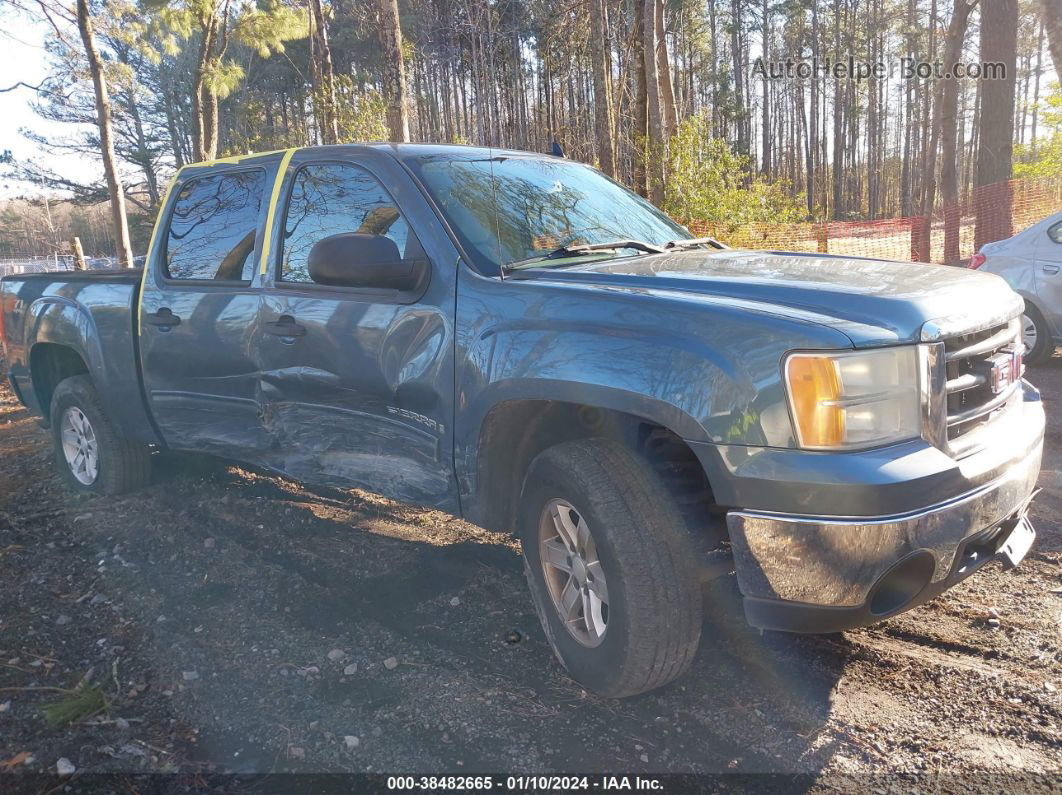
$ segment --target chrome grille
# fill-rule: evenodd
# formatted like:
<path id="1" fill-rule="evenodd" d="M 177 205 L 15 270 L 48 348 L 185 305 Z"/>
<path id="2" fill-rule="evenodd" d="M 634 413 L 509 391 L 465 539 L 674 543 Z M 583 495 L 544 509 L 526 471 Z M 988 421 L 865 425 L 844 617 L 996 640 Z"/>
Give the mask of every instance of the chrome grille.
<path id="1" fill-rule="evenodd" d="M 946 414 L 947 441 L 952 446 L 962 438 L 990 422 L 997 414 L 1005 409 L 1019 389 L 1022 365 L 1019 354 L 1023 353 L 1018 319 L 980 331 L 944 339 Z M 1018 372 L 1005 385 L 993 384 L 993 366 L 998 362 L 1005 367 L 1008 360 L 1012 371 L 1017 366 Z"/>

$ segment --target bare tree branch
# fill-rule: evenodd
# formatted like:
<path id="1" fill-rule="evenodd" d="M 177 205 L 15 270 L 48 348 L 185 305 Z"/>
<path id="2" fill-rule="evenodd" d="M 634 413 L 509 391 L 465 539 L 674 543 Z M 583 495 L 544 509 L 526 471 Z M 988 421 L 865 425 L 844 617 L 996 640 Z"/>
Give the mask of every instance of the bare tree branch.
<path id="1" fill-rule="evenodd" d="M 0 93 L 7 93 L 15 90 L 20 87 L 24 87 L 36 92 L 40 92 L 43 86 L 45 81 L 43 81 L 36 86 L 31 85 L 22 81 L 19 81 L 9 87 L 0 89 Z"/>

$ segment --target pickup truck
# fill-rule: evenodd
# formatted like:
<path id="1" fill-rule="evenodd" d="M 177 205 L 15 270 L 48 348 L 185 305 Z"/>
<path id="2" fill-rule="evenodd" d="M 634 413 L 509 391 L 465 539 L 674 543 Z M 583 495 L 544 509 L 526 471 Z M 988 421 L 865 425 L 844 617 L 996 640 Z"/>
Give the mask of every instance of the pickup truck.
<path id="1" fill-rule="evenodd" d="M 519 535 L 533 601 L 555 655 L 574 678 L 596 692 L 617 698 L 657 688 L 686 672 L 698 648 L 712 578 L 735 575 L 747 620 L 757 628 L 798 632 L 833 632 L 859 627 L 920 605 L 994 559 L 1017 566 L 1035 537 L 1027 516 L 1041 461 L 1045 417 L 1038 392 L 1022 378 L 1021 299 L 997 276 L 962 269 L 865 259 L 730 249 L 710 239 L 696 239 L 644 200 L 586 165 L 527 153 L 455 146 L 372 144 L 306 148 L 223 159 L 182 168 L 166 194 L 142 271 L 8 276 L 0 289 L 3 346 L 12 390 L 54 435 L 56 463 L 73 490 L 113 493 L 145 485 L 157 450 L 202 451 L 275 471 L 303 482 L 365 489 Z"/>

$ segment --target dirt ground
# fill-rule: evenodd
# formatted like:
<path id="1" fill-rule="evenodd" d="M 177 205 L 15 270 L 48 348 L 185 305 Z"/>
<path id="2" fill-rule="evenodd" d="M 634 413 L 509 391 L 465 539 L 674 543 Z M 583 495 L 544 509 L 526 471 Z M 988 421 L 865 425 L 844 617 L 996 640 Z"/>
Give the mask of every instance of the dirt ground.
<path id="1" fill-rule="evenodd" d="M 732 581 L 719 581 L 711 592 L 701 652 L 691 673 L 664 690 L 624 701 L 599 700 L 568 679 L 550 653 L 531 607 L 514 542 L 450 518 L 352 491 L 311 490 L 272 475 L 205 458 L 175 457 L 163 460 L 152 488 L 120 498 L 75 499 L 54 474 L 49 437 L 6 391 L 0 393 L 0 790 L 52 791 L 57 763 L 78 777 L 102 772 L 211 774 L 298 771 L 417 773 L 777 773 L 794 789 L 904 791 L 1053 790 L 1062 784 L 1062 357 L 1028 374 L 1044 394 L 1050 425 L 1039 497 L 1032 510 L 1038 541 L 1020 569 L 1006 573 L 995 563 L 931 604 L 868 629 L 821 637 L 754 632 L 742 622 Z M 70 700 L 70 688 L 91 681 L 90 715 L 63 727 L 48 722 L 41 707 Z"/>

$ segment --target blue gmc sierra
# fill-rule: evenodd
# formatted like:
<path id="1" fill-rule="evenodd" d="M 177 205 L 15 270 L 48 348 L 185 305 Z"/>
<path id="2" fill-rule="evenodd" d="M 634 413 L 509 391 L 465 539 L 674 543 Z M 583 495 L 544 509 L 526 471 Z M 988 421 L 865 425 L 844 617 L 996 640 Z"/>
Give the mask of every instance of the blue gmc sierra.
<path id="1" fill-rule="evenodd" d="M 662 686 L 687 670 L 700 642 L 705 581 L 735 574 L 748 621 L 757 628 L 826 633 L 857 627 L 917 606 L 995 559 L 1017 566 L 1035 537 L 1026 515 L 1040 467 L 1045 417 L 1038 392 L 1022 378 L 1021 298 L 995 275 L 923 264 L 730 249 L 710 239 L 695 239 L 647 202 L 591 168 L 561 159 L 486 148 L 374 144 L 308 148 L 228 158 L 181 168 L 162 205 L 143 270 L 10 276 L 0 284 L 0 331 L 12 389 L 54 435 L 57 464 L 73 489 L 113 494 L 146 484 L 157 449 L 201 451 L 249 463 L 310 483 L 355 487 L 453 513 L 488 528 L 517 532 L 534 603 L 555 654 L 573 677 L 597 693 L 622 697 Z"/>

